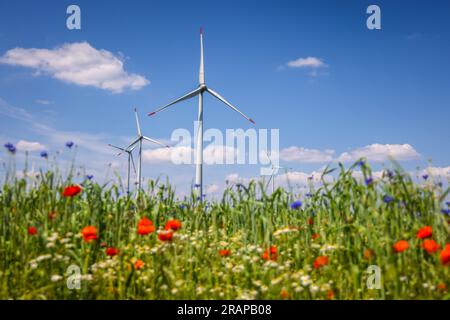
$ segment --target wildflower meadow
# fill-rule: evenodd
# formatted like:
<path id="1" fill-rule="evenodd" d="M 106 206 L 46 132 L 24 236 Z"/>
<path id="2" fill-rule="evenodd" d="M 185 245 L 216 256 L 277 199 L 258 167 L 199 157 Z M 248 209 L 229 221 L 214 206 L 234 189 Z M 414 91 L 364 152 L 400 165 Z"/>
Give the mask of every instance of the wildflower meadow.
<path id="1" fill-rule="evenodd" d="M 2 182 L 0 197 L 0 299 L 449 299 L 450 274 L 449 209 L 448 190 L 430 176 L 416 180 L 398 167 L 385 171 L 382 177 L 373 179 L 370 165 L 362 160 L 347 168 L 340 166 L 324 169 L 320 186 L 311 185 L 307 193 L 295 193 L 279 188 L 270 194 L 262 183 L 252 182 L 247 185 L 228 185 L 220 199 L 198 202 L 194 196 L 179 199 L 169 182 L 149 181 L 141 192 L 126 193 L 121 183 L 100 184 L 91 176 L 78 176 L 72 171 L 65 175 L 55 168 L 40 172 L 33 177 L 18 177 L 6 169 Z M 13 145 L 6 145 L 13 161 L 15 150 Z M 356 178 L 353 174 L 356 168 L 362 172 L 363 179 Z M 332 174 L 333 180 L 324 178 Z"/>

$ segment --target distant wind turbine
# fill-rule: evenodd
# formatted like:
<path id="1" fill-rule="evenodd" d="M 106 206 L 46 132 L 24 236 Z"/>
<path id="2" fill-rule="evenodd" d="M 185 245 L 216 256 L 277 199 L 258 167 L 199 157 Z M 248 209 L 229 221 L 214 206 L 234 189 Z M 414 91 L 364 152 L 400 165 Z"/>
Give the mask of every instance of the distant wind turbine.
<path id="1" fill-rule="evenodd" d="M 136 107 L 134 110 L 135 114 L 138 135 L 136 139 L 125 149 L 130 150 L 131 150 L 138 145 L 139 145 L 139 149 L 138 170 L 138 190 L 141 190 L 142 174 L 141 163 L 142 165 L 142 144 L 143 140 L 146 140 L 153 143 L 169 148 L 169 146 L 143 135 L 141 131 L 141 128 L 137 111 Z"/>
<path id="2" fill-rule="evenodd" d="M 200 32 L 200 57 L 199 80 L 199 86 L 194 90 L 190 92 L 170 103 L 148 114 L 150 116 L 154 115 L 159 112 L 177 103 L 194 97 L 198 95 L 199 99 L 198 110 L 198 127 L 196 149 L 196 164 L 195 187 L 197 191 L 198 199 L 202 200 L 203 190 L 202 172 L 203 168 L 203 93 L 207 92 L 222 102 L 230 108 L 238 113 L 253 124 L 255 124 L 255 122 L 227 101 L 218 93 L 206 86 L 205 82 L 204 69 L 203 30 L 201 27 Z"/>
<path id="3" fill-rule="evenodd" d="M 275 186 L 275 176 L 279 169 L 285 169 L 285 172 L 288 183 L 289 185 L 289 180 L 288 176 L 287 171 L 293 169 L 280 166 L 275 166 L 272 161 L 270 157 L 270 154 L 266 151 L 267 156 L 271 165 L 272 172 L 268 182 L 267 181 L 266 188 L 269 186 L 270 182 L 272 182 L 272 193 L 274 192 Z"/>
<path id="4" fill-rule="evenodd" d="M 120 147 L 110 144 L 108 144 L 109 146 L 117 149 L 121 151 L 116 155 L 119 156 L 124 152 L 128 154 L 128 158 L 127 175 L 127 195 L 129 195 L 130 191 L 130 163 L 132 164 L 134 172 L 136 173 L 136 170 L 132 153 L 137 144 L 134 145 L 130 150 Z"/>

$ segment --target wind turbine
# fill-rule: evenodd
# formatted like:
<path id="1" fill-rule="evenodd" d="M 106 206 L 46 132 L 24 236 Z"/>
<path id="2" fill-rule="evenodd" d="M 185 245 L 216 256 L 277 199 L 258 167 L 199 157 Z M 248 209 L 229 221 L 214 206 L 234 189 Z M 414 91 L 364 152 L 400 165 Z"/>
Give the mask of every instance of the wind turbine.
<path id="1" fill-rule="evenodd" d="M 139 146 L 139 150 L 138 171 L 138 190 L 141 190 L 142 172 L 141 166 L 142 164 L 142 146 L 143 140 L 144 140 L 169 148 L 169 146 L 143 135 L 141 131 L 141 130 L 138 113 L 136 108 L 134 109 L 138 135 L 136 139 L 125 149 L 129 150 L 133 150 L 136 146 Z"/>
<path id="2" fill-rule="evenodd" d="M 289 179 L 287 173 L 288 169 L 289 170 L 293 168 L 288 168 L 280 166 L 275 166 L 272 161 L 268 152 L 266 150 L 266 153 L 270 163 L 272 171 L 271 175 L 266 185 L 266 189 L 268 187 L 271 181 L 272 181 L 272 193 L 274 192 L 275 186 L 275 176 L 279 169 L 285 169 L 285 172 L 288 183 L 289 185 Z"/>
<path id="3" fill-rule="evenodd" d="M 127 175 L 127 192 L 128 196 L 130 192 L 130 161 L 132 165 L 134 171 L 136 174 L 136 170 L 135 166 L 132 152 L 136 146 L 136 145 L 131 148 L 130 150 L 120 147 L 110 144 L 108 144 L 109 146 L 117 149 L 121 151 L 116 155 L 119 156 L 124 152 L 128 154 L 128 158 Z"/>
<path id="4" fill-rule="evenodd" d="M 217 92 L 206 86 L 205 80 L 204 69 L 203 30 L 204 29 L 200 28 L 200 57 L 199 80 L 199 84 L 197 88 L 172 102 L 148 114 L 150 116 L 154 115 L 159 112 L 177 103 L 197 96 L 199 97 L 198 110 L 198 125 L 196 139 L 197 137 L 196 146 L 196 162 L 195 187 L 197 190 L 198 199 L 201 201 L 203 193 L 202 173 L 203 169 L 203 94 L 206 92 L 210 94 L 252 123 L 255 124 L 255 122 L 226 100 Z"/>

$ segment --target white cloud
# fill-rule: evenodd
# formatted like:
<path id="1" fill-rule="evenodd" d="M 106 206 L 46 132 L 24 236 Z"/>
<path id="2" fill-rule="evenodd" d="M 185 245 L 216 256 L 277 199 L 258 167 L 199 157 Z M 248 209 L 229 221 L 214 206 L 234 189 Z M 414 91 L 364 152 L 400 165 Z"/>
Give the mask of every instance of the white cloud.
<path id="1" fill-rule="evenodd" d="M 142 154 L 142 158 L 144 162 L 150 163 L 157 164 L 169 162 L 172 162 L 172 159 L 191 159 L 192 155 L 192 148 L 188 147 L 178 146 L 180 147 L 166 148 L 161 148 L 149 149 L 143 150 Z"/>
<path id="2" fill-rule="evenodd" d="M 150 83 L 146 78 L 140 75 L 127 73 L 124 69 L 123 61 L 119 57 L 108 51 L 101 49 L 99 51 L 86 42 L 79 43 L 69 43 L 53 49 L 21 48 L 15 48 L 7 51 L 4 55 L 0 57 L 0 63 L 31 68 L 35 70 L 37 75 L 43 74 L 47 74 L 58 80 L 83 86 L 90 86 L 114 92 L 119 93 L 126 89 L 137 90 Z"/>
<path id="3" fill-rule="evenodd" d="M 161 163 L 170 162 L 174 164 L 194 164 L 194 149 L 188 146 L 175 146 L 177 147 L 149 149 L 143 151 L 143 160 L 149 163 Z M 203 151 L 203 156 L 204 164 L 208 165 L 219 164 L 226 164 L 226 154 L 234 152 L 235 158 L 238 153 L 238 150 L 234 148 L 222 145 L 208 145 Z"/>
<path id="4" fill-rule="evenodd" d="M 286 66 L 293 68 L 319 68 L 328 66 L 320 59 L 315 57 L 308 57 L 295 59 L 297 60 L 289 61 Z"/>
<path id="5" fill-rule="evenodd" d="M 34 142 L 23 140 L 21 140 L 17 142 L 16 147 L 18 150 L 23 151 L 31 151 L 29 152 L 37 151 L 41 151 L 45 149 L 46 147 L 42 144 L 38 142 Z"/>
<path id="6" fill-rule="evenodd" d="M 403 161 L 419 159 L 421 156 L 411 145 L 407 144 L 373 144 L 360 148 L 356 149 L 352 151 L 342 153 L 337 159 L 337 161 L 344 162 L 348 162 L 355 161 L 363 157 L 370 161 L 380 162 L 388 160 L 391 157 L 398 161 Z"/>
<path id="7" fill-rule="evenodd" d="M 280 154 L 280 158 L 285 161 L 291 162 L 304 163 L 321 163 L 332 162 L 335 152 L 334 150 L 330 150 L 328 149 L 323 151 L 315 149 L 309 149 L 295 146 L 291 146 L 291 147 L 281 150 Z"/>
<path id="8" fill-rule="evenodd" d="M 291 186 L 300 187 L 306 187 L 311 183 L 317 185 L 322 182 L 321 178 L 325 167 L 315 170 L 310 173 L 298 171 L 289 171 L 285 173 L 275 175 L 275 185 L 278 186 L 285 187 L 288 185 L 288 181 Z M 264 176 L 254 177 L 246 178 L 248 177 L 243 177 L 237 173 L 233 173 L 226 175 L 225 180 L 230 184 L 235 184 L 240 183 L 246 185 L 252 181 L 263 181 L 268 182 L 271 176 Z M 324 180 L 327 182 L 333 181 L 333 176 L 329 174 L 324 176 Z"/>
<path id="9" fill-rule="evenodd" d="M 220 190 L 220 189 L 219 185 L 215 184 L 210 184 L 212 185 L 207 186 L 205 190 L 205 193 L 208 194 L 214 194 L 219 192 Z"/>
<path id="10" fill-rule="evenodd" d="M 252 180 L 255 180 L 252 178 L 248 178 L 242 177 L 237 173 L 233 173 L 226 175 L 225 180 L 228 184 L 236 184 L 238 183 L 246 185 L 247 184 Z M 257 180 L 260 179 L 258 176 Z"/>
<path id="11" fill-rule="evenodd" d="M 384 171 L 380 170 L 381 171 L 372 171 L 372 178 L 376 180 L 379 180 L 383 178 Z M 364 176 L 362 172 L 363 171 L 356 170 L 352 171 L 352 176 L 357 179 L 363 179 L 364 177 Z"/>
<path id="12" fill-rule="evenodd" d="M 421 175 L 426 174 L 430 175 L 434 177 L 439 177 L 443 178 L 450 179 L 450 166 L 448 167 L 429 167 L 423 170 L 422 169 Z"/>

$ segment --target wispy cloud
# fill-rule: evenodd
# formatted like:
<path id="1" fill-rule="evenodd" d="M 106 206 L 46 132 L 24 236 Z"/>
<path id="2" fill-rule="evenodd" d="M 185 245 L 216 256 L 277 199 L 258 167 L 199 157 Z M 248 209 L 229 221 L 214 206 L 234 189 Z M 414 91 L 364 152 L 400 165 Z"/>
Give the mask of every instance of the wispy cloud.
<path id="1" fill-rule="evenodd" d="M 311 68 L 313 69 L 327 67 L 327 65 L 320 59 L 316 57 L 314 57 L 308 56 L 310 57 L 303 58 L 301 57 L 295 60 L 289 61 L 286 65 L 291 68 Z"/>
<path id="2" fill-rule="evenodd" d="M 88 42 L 82 42 L 78 43 L 69 43 L 53 49 L 23 48 L 15 48 L 7 51 L 4 55 L 0 57 L 0 63 L 34 69 L 36 75 L 44 74 L 65 82 L 85 86 L 91 86 L 110 91 L 114 93 L 120 93 L 126 89 L 137 90 L 149 84 L 149 81 L 143 76 L 126 72 L 121 58 L 106 50 L 93 48 Z"/>

